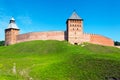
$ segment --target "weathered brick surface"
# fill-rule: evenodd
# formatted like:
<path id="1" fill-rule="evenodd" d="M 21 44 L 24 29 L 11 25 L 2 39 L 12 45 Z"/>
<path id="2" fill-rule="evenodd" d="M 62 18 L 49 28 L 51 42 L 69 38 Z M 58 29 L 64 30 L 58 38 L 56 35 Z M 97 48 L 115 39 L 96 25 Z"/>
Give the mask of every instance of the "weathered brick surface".
<path id="1" fill-rule="evenodd" d="M 15 44 L 16 42 L 16 35 L 20 34 L 19 33 L 19 29 L 6 29 L 5 32 L 5 45 Z"/>
<path id="2" fill-rule="evenodd" d="M 29 41 L 34 40 L 58 40 L 60 41 L 67 40 L 67 36 L 68 37 L 64 31 L 60 31 L 46 32 L 35 32 L 23 34 L 19 34 L 18 36 L 19 31 L 17 30 L 16 30 L 12 29 L 14 30 L 9 30 L 7 31 L 5 37 L 6 35 L 5 39 L 6 45 L 13 44 L 21 42 Z M 78 42 L 78 44 L 85 42 L 89 42 L 90 43 L 103 45 L 108 46 L 114 46 L 114 44 L 113 40 L 110 39 L 100 35 L 92 34 L 82 34 L 77 37 L 81 37 L 79 39 L 75 40 L 73 36 L 73 40 L 72 38 L 68 41 L 72 44 L 74 44 Z"/>
<path id="3" fill-rule="evenodd" d="M 63 31 L 55 31 L 51 32 L 35 32 L 24 34 L 17 35 L 17 43 L 26 41 L 37 40 L 59 40 L 60 41 L 65 40 L 65 32 Z"/>
<path id="4" fill-rule="evenodd" d="M 110 39 L 106 37 L 99 35 L 97 35 L 93 34 L 95 35 L 90 35 L 90 43 L 103 45 L 108 46 L 114 46 L 114 44 L 113 40 Z"/>
<path id="5" fill-rule="evenodd" d="M 72 19 L 68 19 L 67 22 L 67 30 L 68 40 L 67 38 L 68 42 L 70 42 L 72 44 L 81 44 L 81 42 L 83 38 L 83 28 L 82 30 L 83 26 L 82 23 L 83 23 L 82 19 L 78 19 L 76 20 Z"/>

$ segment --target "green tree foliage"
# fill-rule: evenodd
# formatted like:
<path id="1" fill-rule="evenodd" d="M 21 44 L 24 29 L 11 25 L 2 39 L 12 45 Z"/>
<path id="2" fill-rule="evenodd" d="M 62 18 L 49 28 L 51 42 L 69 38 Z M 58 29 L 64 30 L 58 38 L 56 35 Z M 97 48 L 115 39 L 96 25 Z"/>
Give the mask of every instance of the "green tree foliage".
<path id="1" fill-rule="evenodd" d="M 5 42 L 6 41 L 0 41 L 0 46 L 4 46 Z"/>
<path id="2" fill-rule="evenodd" d="M 116 41 L 114 43 L 115 46 L 120 46 L 120 42 Z"/>

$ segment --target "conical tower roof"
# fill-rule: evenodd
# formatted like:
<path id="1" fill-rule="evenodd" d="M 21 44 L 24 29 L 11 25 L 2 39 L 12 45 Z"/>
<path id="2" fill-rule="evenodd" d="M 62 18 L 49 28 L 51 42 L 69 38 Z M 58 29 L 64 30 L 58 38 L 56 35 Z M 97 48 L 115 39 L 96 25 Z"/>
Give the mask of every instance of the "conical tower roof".
<path id="1" fill-rule="evenodd" d="M 83 19 L 79 17 L 81 16 L 77 16 L 79 15 L 74 11 L 70 17 L 68 18 L 71 19 Z"/>
<path id="2" fill-rule="evenodd" d="M 13 29 L 19 29 L 15 22 L 15 19 L 12 17 L 10 20 L 9 24 L 7 28 L 8 29 L 12 28 Z"/>

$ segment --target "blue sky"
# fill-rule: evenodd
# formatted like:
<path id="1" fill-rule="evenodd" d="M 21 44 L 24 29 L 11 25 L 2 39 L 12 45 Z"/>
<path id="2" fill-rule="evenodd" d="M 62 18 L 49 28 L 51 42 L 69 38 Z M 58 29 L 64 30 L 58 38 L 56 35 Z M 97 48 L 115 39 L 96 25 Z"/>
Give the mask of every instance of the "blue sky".
<path id="1" fill-rule="evenodd" d="M 0 40 L 4 40 L 4 29 L 8 27 L 8 25 L 9 21 L 12 16 L 16 19 L 16 23 L 21 30 L 20 31 L 21 34 L 29 32 L 37 31 L 65 31 L 66 29 L 66 21 L 71 15 L 74 9 L 75 9 L 79 16 L 84 19 L 84 32 L 87 33 L 99 34 L 110 38 L 114 40 L 120 41 L 120 0 L 0 0 Z"/>

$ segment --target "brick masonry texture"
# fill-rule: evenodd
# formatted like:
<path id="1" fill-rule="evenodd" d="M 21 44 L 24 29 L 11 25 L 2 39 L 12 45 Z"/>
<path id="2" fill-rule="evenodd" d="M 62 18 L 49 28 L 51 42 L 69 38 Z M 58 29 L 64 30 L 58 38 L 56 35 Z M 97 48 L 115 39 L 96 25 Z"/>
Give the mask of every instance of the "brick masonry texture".
<path id="1" fill-rule="evenodd" d="M 90 43 L 102 45 L 110 46 L 114 46 L 114 44 L 113 40 L 110 39 L 106 37 L 99 35 L 97 35 L 93 34 L 95 35 L 90 35 Z"/>
<path id="2" fill-rule="evenodd" d="M 51 32 L 35 32 L 23 34 L 17 35 L 17 43 L 26 41 L 37 40 L 57 40 L 61 41 L 65 40 L 65 32 L 63 31 L 55 31 Z"/>
<path id="3" fill-rule="evenodd" d="M 67 35 L 66 35 L 64 31 L 56 31 L 52 32 L 34 32 L 23 34 L 17 35 L 16 38 L 16 43 L 28 41 L 37 40 L 57 40 L 61 41 L 66 40 Z M 100 35 L 92 34 L 84 34 L 79 37 L 81 37 L 80 42 L 81 43 L 86 42 L 96 44 L 108 46 L 114 46 L 114 42 L 110 39 L 106 37 Z M 76 42 L 74 41 L 69 42 L 72 44 L 73 44 Z"/>

